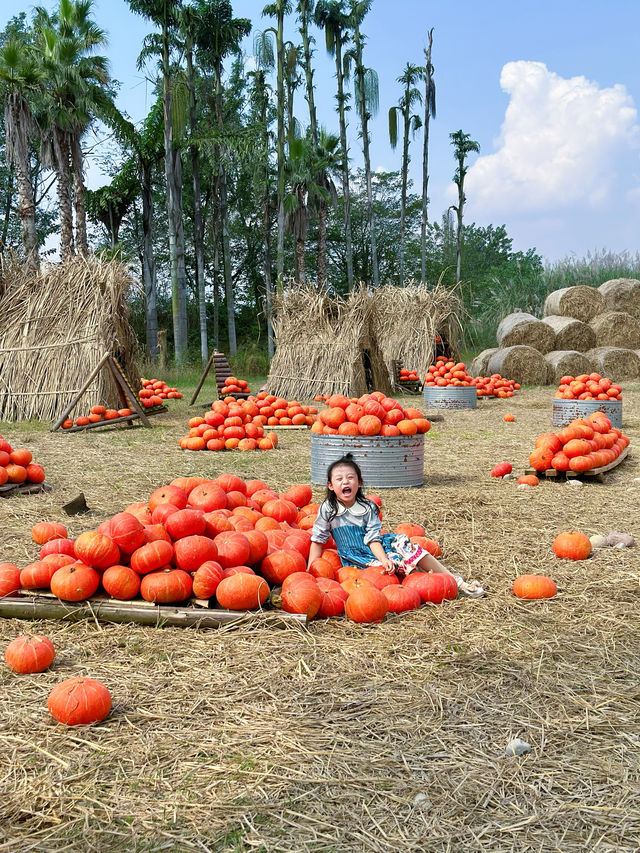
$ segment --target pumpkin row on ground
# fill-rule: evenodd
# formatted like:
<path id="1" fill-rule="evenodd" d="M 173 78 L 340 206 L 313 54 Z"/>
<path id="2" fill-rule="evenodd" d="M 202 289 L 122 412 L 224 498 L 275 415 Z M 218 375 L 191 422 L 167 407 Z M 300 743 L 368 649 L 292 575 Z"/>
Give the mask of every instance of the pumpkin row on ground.
<path id="1" fill-rule="evenodd" d="M 612 380 L 595 372 L 588 375 L 584 374 L 575 377 L 568 375 L 562 377 L 558 389 L 553 396 L 558 399 L 601 400 L 601 401 L 622 400 L 622 389 L 619 384 L 615 384 Z"/>
<path id="2" fill-rule="evenodd" d="M 7 484 L 16 485 L 23 483 L 42 483 L 45 479 L 44 466 L 34 462 L 31 451 L 24 448 L 13 448 L 9 442 L 0 435 L 0 486 Z"/>
<path id="3" fill-rule="evenodd" d="M 357 398 L 349 398 L 340 394 L 333 394 L 327 398 L 327 408 L 321 410 L 311 428 L 313 433 L 361 436 L 387 436 L 414 435 L 418 433 L 426 433 L 430 428 L 431 424 L 419 410 L 411 408 L 404 409 L 401 404 L 394 399 L 386 396 L 381 392 L 375 391 Z"/>
<path id="4" fill-rule="evenodd" d="M 604 412 L 595 412 L 587 418 L 579 418 L 572 421 L 563 429 L 555 433 L 542 433 L 536 438 L 534 449 L 529 457 L 529 464 L 537 471 L 549 470 L 582 472 L 607 465 L 614 461 L 629 443 L 629 439 L 620 429 L 613 427 Z"/>
<path id="5" fill-rule="evenodd" d="M 471 384 L 476 386 L 477 397 L 495 397 L 505 399 L 513 396 L 516 391 L 520 390 L 521 385 L 513 380 L 504 378 L 499 374 L 493 374 L 489 377 L 475 377 L 471 379 Z"/>
<path id="6" fill-rule="evenodd" d="M 265 417 L 267 421 L 263 422 L 265 426 L 308 426 L 313 423 L 318 411 L 316 407 L 301 404 L 296 400 L 289 401 L 281 397 L 265 392 L 260 392 L 255 396 L 247 399 L 254 402 L 259 411 L 259 415 Z"/>
<path id="7" fill-rule="evenodd" d="M 94 405 L 90 410 L 89 415 L 82 415 L 75 418 L 75 420 L 68 418 L 63 421 L 62 428 L 68 429 L 74 426 L 85 426 L 92 423 L 97 423 L 109 421 L 122 417 L 130 416 L 133 411 L 129 408 L 113 409 L 100 405 Z M 152 395 L 147 399 L 140 399 L 141 404 L 147 408 L 154 406 L 162 405 L 162 401 L 158 396 L 157 398 Z"/>
<path id="8" fill-rule="evenodd" d="M 216 598 L 220 605 L 231 609 L 250 609 L 264 606 L 272 586 L 281 586 L 290 575 L 303 574 L 308 580 L 343 584 L 347 595 L 363 584 L 378 587 L 399 582 L 395 576 L 378 577 L 372 569 L 344 571 L 331 536 L 324 545 L 321 557 L 307 567 L 313 521 L 318 511 L 310 486 L 301 483 L 278 495 L 262 480 L 244 481 L 235 475 L 224 474 L 212 481 L 197 477 L 177 479 L 153 492 L 147 502 L 132 504 L 93 530 L 81 533 L 74 541 L 67 538 L 66 526 L 52 522 L 41 522 L 32 529 L 32 538 L 41 545 L 39 559 L 20 570 L 10 564 L 0 565 L 0 594 L 10 594 L 19 589 L 49 589 L 64 601 L 78 601 L 92 596 L 100 588 L 116 599 L 129 600 L 138 596 L 155 603 L 174 603 L 191 597 Z M 398 524 L 395 532 L 405 534 L 437 557 L 441 553 L 438 543 L 426 537 L 424 527 L 415 523 Z M 328 588 L 329 599 L 335 599 L 335 587 Z M 380 498 L 372 496 L 380 506 Z"/>

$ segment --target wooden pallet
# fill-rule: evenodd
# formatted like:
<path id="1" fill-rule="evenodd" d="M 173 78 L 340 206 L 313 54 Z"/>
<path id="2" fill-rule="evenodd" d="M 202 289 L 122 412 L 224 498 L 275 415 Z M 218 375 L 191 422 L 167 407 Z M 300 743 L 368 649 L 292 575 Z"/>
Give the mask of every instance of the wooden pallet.
<path id="1" fill-rule="evenodd" d="M 51 432 L 59 430 L 66 419 L 78 403 L 80 399 L 101 370 L 107 370 L 111 376 L 115 384 L 120 402 L 122 408 L 132 408 L 132 415 L 120 418 L 70 428 L 64 432 L 78 431 L 102 426 L 106 423 L 124 422 L 130 427 L 133 420 L 140 419 L 145 427 L 151 428 L 151 424 L 141 405 L 129 379 L 125 375 L 123 369 L 110 353 L 106 353 L 92 372 L 81 389 L 51 428 Z"/>
<path id="2" fill-rule="evenodd" d="M 393 369 L 394 373 L 393 382 L 394 388 L 409 394 L 419 394 L 423 389 L 423 383 L 419 380 L 400 380 L 400 371 L 403 366 L 401 360 L 393 360 Z"/>
<path id="3" fill-rule="evenodd" d="M 60 619 L 70 621 L 79 621 L 87 619 L 100 622 L 123 623 L 133 623 L 158 627 L 174 626 L 203 628 L 219 627 L 237 622 L 242 623 L 262 621 L 273 627 L 305 626 L 308 618 L 303 614 L 295 614 L 282 611 L 230 611 L 218 609 L 207 603 L 208 607 L 192 606 L 157 605 L 142 601 L 121 601 L 100 597 L 75 603 L 62 602 L 51 594 L 44 594 L 40 591 L 37 595 L 11 596 L 0 598 L 0 618 L 49 619 Z"/>
<path id="4" fill-rule="evenodd" d="M 198 395 L 210 371 L 213 368 L 217 394 L 216 399 L 224 399 L 225 396 L 232 396 L 237 399 L 246 399 L 250 396 L 250 392 L 235 392 L 229 395 L 223 395 L 222 390 L 225 386 L 225 380 L 232 375 L 231 370 L 226 357 L 223 353 L 213 351 L 205 367 L 189 404 L 189 406 L 197 405 L 203 407 L 210 407 L 214 401 L 196 403 Z"/>
<path id="5" fill-rule="evenodd" d="M 539 478 L 563 480 L 584 477 L 603 481 L 602 475 L 615 468 L 625 460 L 629 451 L 628 445 L 614 461 L 605 466 L 595 468 L 582 472 L 578 472 L 570 470 L 562 472 L 551 469 L 541 472 L 531 468 L 527 469 L 525 473 L 534 475 Z"/>
<path id="6" fill-rule="evenodd" d="M 51 491 L 53 487 L 44 480 L 42 483 L 30 483 L 26 482 L 17 484 L 13 483 L 6 483 L 0 487 L 0 497 L 10 497 L 16 494 L 28 495 Z"/>

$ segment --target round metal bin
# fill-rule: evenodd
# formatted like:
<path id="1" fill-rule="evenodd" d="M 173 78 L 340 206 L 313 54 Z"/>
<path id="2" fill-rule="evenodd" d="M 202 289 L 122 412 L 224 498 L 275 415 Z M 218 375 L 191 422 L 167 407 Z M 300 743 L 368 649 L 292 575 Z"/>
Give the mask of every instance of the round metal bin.
<path id="1" fill-rule="evenodd" d="M 311 433 L 311 483 L 317 485 L 325 485 L 327 481 L 328 465 L 350 452 L 361 469 L 365 487 L 390 488 L 421 486 L 424 480 L 424 433 L 408 436 L 354 436 L 328 435 Z"/>
<path id="2" fill-rule="evenodd" d="M 553 426 L 565 426 L 575 419 L 586 417 L 597 411 L 602 411 L 609 419 L 613 427 L 622 428 L 622 400 L 616 400 L 575 400 L 554 398 L 552 408 Z"/>
<path id="3" fill-rule="evenodd" d="M 473 409 L 477 408 L 477 390 L 475 386 L 425 386 L 423 394 L 424 405 L 428 409 L 446 409 L 450 410 Z"/>

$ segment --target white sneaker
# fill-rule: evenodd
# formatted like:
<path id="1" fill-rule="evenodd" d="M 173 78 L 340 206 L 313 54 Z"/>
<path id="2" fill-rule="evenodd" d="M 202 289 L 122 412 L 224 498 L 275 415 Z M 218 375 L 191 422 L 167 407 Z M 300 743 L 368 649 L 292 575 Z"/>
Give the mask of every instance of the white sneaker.
<path id="1" fill-rule="evenodd" d="M 466 581 L 460 576 L 454 576 L 456 580 L 458 588 L 458 595 L 462 597 L 479 598 L 484 596 L 484 590 L 480 583 L 476 580 Z"/>

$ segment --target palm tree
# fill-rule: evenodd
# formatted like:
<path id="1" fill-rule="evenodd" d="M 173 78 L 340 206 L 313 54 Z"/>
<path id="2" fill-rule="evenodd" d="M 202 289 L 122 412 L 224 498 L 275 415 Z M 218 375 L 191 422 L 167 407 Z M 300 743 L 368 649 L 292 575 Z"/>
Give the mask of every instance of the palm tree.
<path id="1" fill-rule="evenodd" d="M 349 95 L 344 90 L 343 50 L 349 40 L 349 16 L 345 13 L 344 0 L 320 0 L 315 9 L 314 18 L 317 25 L 324 29 L 327 51 L 335 58 L 337 86 L 336 98 L 338 107 L 342 164 L 342 184 L 344 213 L 347 284 L 349 289 L 353 289 L 353 258 L 351 224 L 349 176 L 346 113 Z"/>
<path id="2" fill-rule="evenodd" d="M 276 142 L 277 164 L 277 254 L 276 261 L 277 283 L 278 290 L 282 289 L 284 269 L 284 239 L 285 217 L 284 205 L 285 187 L 285 103 L 284 82 L 285 68 L 284 45 L 284 18 L 291 10 L 290 0 L 278 0 L 264 7 L 262 15 L 275 17 L 277 22 L 276 27 L 273 31 L 276 37 L 277 83 L 276 95 L 277 99 L 277 138 Z"/>
<path id="3" fill-rule="evenodd" d="M 213 71 L 215 90 L 215 111 L 218 137 L 222 136 L 224 128 L 223 93 L 223 65 L 226 57 L 239 52 L 242 39 L 251 31 L 251 20 L 244 18 L 234 18 L 230 0 L 197 0 L 199 26 L 196 33 L 196 42 L 200 64 L 210 66 Z M 237 351 L 235 320 L 235 304 L 231 266 L 231 249 L 229 232 L 226 169 L 219 142 L 215 142 L 214 157 L 217 167 L 218 210 L 222 239 L 224 279 L 230 355 L 235 355 Z"/>
<path id="4" fill-rule="evenodd" d="M 417 114 L 412 114 L 412 110 L 415 104 L 422 102 L 422 95 L 415 85 L 423 75 L 423 68 L 407 63 L 404 71 L 397 81 L 404 86 L 403 94 L 399 100 L 398 105 L 390 108 L 389 113 L 389 136 L 391 145 L 394 150 L 398 140 L 398 116 L 402 116 L 403 126 L 403 143 L 401 173 L 401 199 L 400 222 L 400 235 L 398 248 L 399 268 L 399 282 L 402 286 L 404 280 L 404 250 L 406 209 L 408 178 L 408 169 L 410 161 L 409 148 L 410 133 L 420 128 L 422 124 L 421 119 Z"/>
<path id="5" fill-rule="evenodd" d="M 457 257 L 456 266 L 456 280 L 461 281 L 461 269 L 463 208 L 466 201 L 464 190 L 464 180 L 468 170 L 465 163 L 468 154 L 479 152 L 480 146 L 478 142 L 471 139 L 469 134 L 465 134 L 461 129 L 449 134 L 454 150 L 454 156 L 457 162 L 457 166 L 453 179 L 456 184 L 458 192 L 458 206 L 452 205 L 450 209 L 455 210 L 457 216 L 456 253 Z"/>
<path id="6" fill-rule="evenodd" d="M 302 48 L 306 87 L 306 96 L 309 110 L 310 132 L 312 144 L 315 150 L 318 142 L 317 117 L 315 103 L 313 79 L 313 69 L 311 61 L 313 52 L 311 46 L 314 42 L 313 37 L 309 35 L 309 26 L 314 16 L 314 0 L 298 0 L 297 5 L 298 19 L 300 23 L 299 31 L 302 38 Z"/>
<path id="7" fill-rule="evenodd" d="M 424 129 L 423 152 L 423 175 L 422 198 L 421 241 L 421 272 L 422 282 L 426 281 L 426 234 L 428 218 L 428 161 L 429 127 L 430 118 L 436 118 L 436 92 L 433 78 L 434 70 L 431 60 L 433 33 L 433 27 L 428 34 L 428 46 L 425 52 L 425 66 Z"/>
<path id="8" fill-rule="evenodd" d="M 361 133 L 363 144 L 364 165 L 367 196 L 367 211 L 371 250 L 373 283 L 374 287 L 379 287 L 379 278 L 372 185 L 370 154 L 369 119 L 378 112 L 378 77 L 374 69 L 364 67 L 363 58 L 364 37 L 360 30 L 360 26 L 366 14 L 370 11 L 372 0 L 351 0 L 350 20 L 354 33 L 354 49 L 346 54 L 355 61 L 355 87 L 356 107 L 361 123 Z"/>
<path id="9" fill-rule="evenodd" d="M 36 13 L 36 45 L 45 78 L 43 88 L 45 98 L 42 114 L 41 149 L 43 162 L 56 171 L 61 229 L 61 255 L 63 259 L 74 253 L 73 221 L 70 179 L 73 179 L 73 204 L 75 211 L 75 248 L 84 255 L 88 250 L 84 201 L 83 155 L 81 147 L 81 140 L 91 121 L 107 109 L 110 99 L 107 89 L 109 83 L 108 64 L 106 57 L 93 55 L 94 50 L 106 44 L 106 34 L 90 18 L 93 5 L 92 0 L 59 0 L 58 11 L 52 16 L 39 7 Z"/>
<path id="10" fill-rule="evenodd" d="M 159 45 L 161 60 L 164 132 L 165 176 L 167 191 L 167 206 L 172 288 L 172 305 L 175 359 L 178 365 L 182 365 L 187 353 L 186 271 L 182 209 L 182 165 L 181 154 L 175 139 L 175 107 L 173 103 L 175 91 L 172 81 L 170 58 L 173 34 L 178 23 L 178 15 L 182 0 L 127 0 L 131 9 L 152 21 L 161 29 Z"/>
<path id="11" fill-rule="evenodd" d="M 35 130 L 34 118 L 27 96 L 29 92 L 37 91 L 41 82 L 41 75 L 36 63 L 24 43 L 14 39 L 7 42 L 0 53 L 0 82 L 4 91 L 5 112 L 4 116 L 6 139 L 6 153 L 9 163 L 13 165 L 16 174 L 23 247 L 26 266 L 36 270 L 39 264 L 35 211 L 35 200 L 30 171 L 30 142 Z"/>
<path id="12" fill-rule="evenodd" d="M 265 34 L 258 32 L 254 39 L 254 54 L 257 68 L 249 74 L 253 79 L 251 97 L 260 129 L 260 147 L 258 152 L 258 178 L 262 207 L 264 250 L 263 268 L 264 272 L 268 354 L 271 359 L 275 351 L 272 322 L 272 308 L 273 294 L 271 274 L 271 200 L 270 181 L 271 173 L 269 159 L 270 140 L 269 135 L 269 122 L 270 91 L 266 81 L 266 73 L 273 68 L 275 61 L 272 40 L 269 33 Z"/>
<path id="13" fill-rule="evenodd" d="M 300 136 L 300 127 L 294 115 L 294 100 L 295 92 L 301 82 L 298 70 L 300 63 L 300 49 L 290 41 L 285 43 L 285 79 L 287 119 L 287 145 L 290 153 L 292 141 L 298 136 Z"/>
<path id="14" fill-rule="evenodd" d="M 319 132 L 317 145 L 315 149 L 315 165 L 318 170 L 314 180 L 315 184 L 325 192 L 315 194 L 315 204 L 318 216 L 317 273 L 317 285 L 319 290 L 325 289 L 327 281 L 327 217 L 329 205 L 335 205 L 337 201 L 337 192 L 332 176 L 340 171 L 341 164 L 340 141 L 336 135 L 327 133 L 322 127 Z"/>

